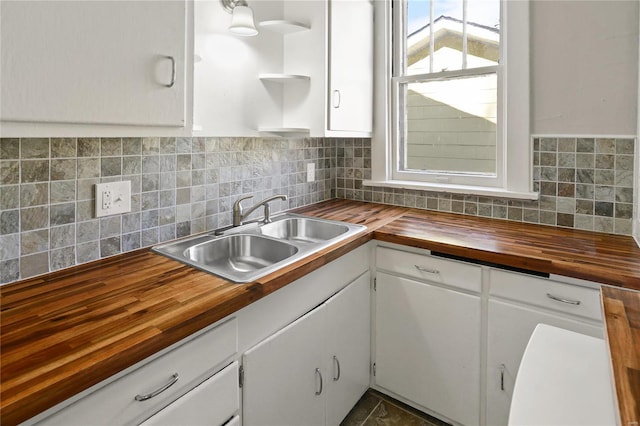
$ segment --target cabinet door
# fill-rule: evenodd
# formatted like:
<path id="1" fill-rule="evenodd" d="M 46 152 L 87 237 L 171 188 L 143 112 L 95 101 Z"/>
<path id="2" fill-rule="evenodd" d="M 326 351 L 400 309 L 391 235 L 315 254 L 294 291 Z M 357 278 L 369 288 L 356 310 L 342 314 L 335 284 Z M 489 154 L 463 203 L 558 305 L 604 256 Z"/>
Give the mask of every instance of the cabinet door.
<path id="1" fill-rule="evenodd" d="M 355 405 L 359 399 L 369 387 L 370 374 L 370 276 L 367 272 L 327 302 L 327 326 L 328 364 L 326 381 L 327 385 L 327 425 L 338 425 Z"/>
<path id="2" fill-rule="evenodd" d="M 2 41 L 1 64 L 2 86 L 0 110 L 0 120 L 7 121 L 65 123 L 185 126 L 185 81 L 186 9 L 184 1 L 158 1 L 154 0 L 122 1 L 3 1 L 1 3 L 1 37 Z"/>
<path id="3" fill-rule="evenodd" d="M 433 285 L 397 277 L 378 272 L 376 298 L 376 340 L 375 344 L 376 384 L 443 416 L 463 424 L 474 425 L 479 424 L 481 306 L 480 297 L 454 291 Z"/>
<path id="4" fill-rule="evenodd" d="M 328 377 L 324 377 L 325 329 L 326 307 L 322 305 L 252 348 L 243 355 L 244 378 L 243 387 L 243 425 L 271 425 L 286 426 L 309 425 L 324 425 L 325 395 Z"/>
<path id="5" fill-rule="evenodd" d="M 234 362 L 230 365 L 163 409 L 143 423 L 144 426 L 159 425 L 165 425 L 169 426 L 181 424 L 188 425 L 207 425 L 214 426 L 223 424 L 232 417 L 239 407 L 238 362 Z"/>
<path id="6" fill-rule="evenodd" d="M 507 425 L 511 399 L 516 376 L 527 343 L 537 324 L 542 323 L 601 338 L 603 334 L 602 328 L 596 325 L 583 322 L 532 308 L 515 305 L 495 300 L 489 300 L 487 375 L 487 425 Z"/>
<path id="7" fill-rule="evenodd" d="M 329 4 L 330 9 L 329 62 L 329 110 L 328 129 L 334 131 L 372 132 L 373 81 L 373 6 L 369 0 L 331 0 Z"/>

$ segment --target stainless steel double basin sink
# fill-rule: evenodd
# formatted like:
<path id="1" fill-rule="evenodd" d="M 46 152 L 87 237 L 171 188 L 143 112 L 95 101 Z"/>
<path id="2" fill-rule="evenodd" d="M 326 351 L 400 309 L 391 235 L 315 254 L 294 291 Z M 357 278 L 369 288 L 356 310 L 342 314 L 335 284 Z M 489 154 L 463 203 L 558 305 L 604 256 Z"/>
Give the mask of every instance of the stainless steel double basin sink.
<path id="1" fill-rule="evenodd" d="M 153 251 L 232 281 L 242 283 L 252 281 L 319 251 L 335 243 L 365 230 L 365 226 L 287 213 L 273 217 L 270 223 L 251 223 L 230 229 L 220 236 L 205 234 L 160 245 L 153 248 Z"/>

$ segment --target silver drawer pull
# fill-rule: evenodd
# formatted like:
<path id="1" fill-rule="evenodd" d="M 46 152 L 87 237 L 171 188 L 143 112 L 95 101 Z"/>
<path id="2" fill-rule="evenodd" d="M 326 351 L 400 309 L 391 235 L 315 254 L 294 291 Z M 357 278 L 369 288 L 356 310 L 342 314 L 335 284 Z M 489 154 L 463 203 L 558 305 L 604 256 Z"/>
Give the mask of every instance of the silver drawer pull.
<path id="1" fill-rule="evenodd" d="M 176 76 L 177 72 L 176 65 L 176 61 L 174 57 L 172 56 L 164 56 L 165 59 L 169 59 L 171 62 L 171 71 L 172 69 L 170 83 L 164 85 L 169 88 L 173 87 L 176 81 Z"/>
<path id="2" fill-rule="evenodd" d="M 438 270 L 425 268 L 418 265 L 414 265 L 415 267 L 418 271 L 436 275 L 440 275 L 440 271 Z"/>
<path id="3" fill-rule="evenodd" d="M 160 388 L 148 394 L 142 395 L 136 395 L 135 398 L 136 401 L 144 401 L 152 398 L 158 395 L 166 390 L 172 386 L 177 382 L 179 377 L 178 373 L 174 373 L 171 377 L 170 381 L 166 384 Z"/>
<path id="4" fill-rule="evenodd" d="M 581 301 L 568 299 L 555 296 L 547 292 L 546 296 L 551 299 L 559 302 L 567 304 L 576 305 L 576 306 L 581 304 Z"/>
<path id="5" fill-rule="evenodd" d="M 333 381 L 337 381 L 340 379 L 341 373 L 341 368 L 340 363 L 338 358 L 334 355 L 333 357 L 334 363 L 337 367 L 337 375 L 334 375 L 333 380 Z"/>
<path id="6" fill-rule="evenodd" d="M 320 385 L 319 390 L 315 392 L 315 395 L 321 395 L 323 390 L 323 380 L 321 372 L 319 368 L 316 368 L 315 371 L 317 376 L 319 376 L 320 381 Z"/>

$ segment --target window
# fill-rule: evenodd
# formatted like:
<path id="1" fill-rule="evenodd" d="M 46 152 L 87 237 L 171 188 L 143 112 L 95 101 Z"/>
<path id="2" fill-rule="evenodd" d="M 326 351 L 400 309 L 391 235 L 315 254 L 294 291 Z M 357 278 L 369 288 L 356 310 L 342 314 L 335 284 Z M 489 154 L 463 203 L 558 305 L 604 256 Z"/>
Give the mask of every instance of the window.
<path id="1" fill-rule="evenodd" d="M 531 148 L 529 130 L 528 43 L 528 3 L 524 1 L 486 0 L 393 0 L 376 2 L 378 19 L 376 31 L 385 37 L 378 37 L 376 73 L 377 81 L 376 91 L 381 90 L 376 106 L 377 127 L 374 131 L 372 171 L 372 179 L 364 184 L 505 196 L 516 198 L 536 198 L 531 191 Z"/>

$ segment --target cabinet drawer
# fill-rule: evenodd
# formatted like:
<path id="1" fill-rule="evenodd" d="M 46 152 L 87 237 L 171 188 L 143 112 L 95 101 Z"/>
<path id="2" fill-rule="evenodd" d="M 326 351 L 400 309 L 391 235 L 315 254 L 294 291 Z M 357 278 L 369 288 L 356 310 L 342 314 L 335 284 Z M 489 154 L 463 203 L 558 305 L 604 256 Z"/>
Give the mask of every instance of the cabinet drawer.
<path id="1" fill-rule="evenodd" d="M 128 374 L 81 399 L 44 420 L 41 424 L 80 425 L 94 425 L 127 424 L 149 416 L 212 374 L 219 365 L 237 352 L 237 321 L 233 318 L 144 365 Z M 148 396 L 154 393 L 158 394 L 143 401 L 136 400 L 136 396 Z M 166 386 L 163 392 L 156 392 Z"/>
<path id="2" fill-rule="evenodd" d="M 602 313 L 599 290 L 561 283 L 548 279 L 535 277 L 523 274 L 508 272 L 493 269 L 490 271 L 491 277 L 490 295 L 522 302 L 540 307 L 602 321 Z"/>
<path id="3" fill-rule="evenodd" d="M 376 252 L 376 268 L 421 279 L 444 284 L 475 292 L 481 292 L 481 267 L 457 261 L 442 259 L 427 255 L 423 255 L 392 249 L 381 247 L 377 247 Z"/>
<path id="4" fill-rule="evenodd" d="M 234 415 L 239 409 L 238 361 L 236 361 L 224 369 L 172 403 L 143 423 L 142 426 L 163 425 L 169 426 L 182 424 L 187 425 L 222 425 Z"/>

